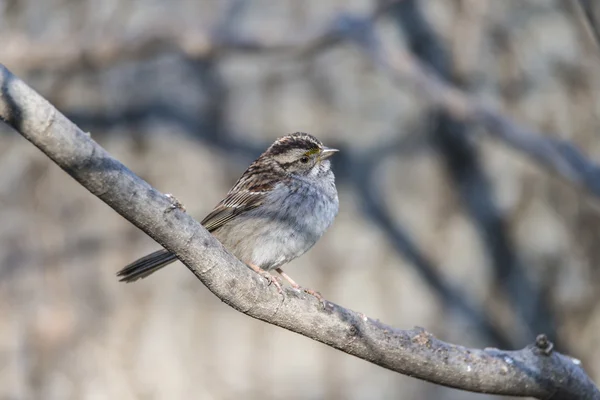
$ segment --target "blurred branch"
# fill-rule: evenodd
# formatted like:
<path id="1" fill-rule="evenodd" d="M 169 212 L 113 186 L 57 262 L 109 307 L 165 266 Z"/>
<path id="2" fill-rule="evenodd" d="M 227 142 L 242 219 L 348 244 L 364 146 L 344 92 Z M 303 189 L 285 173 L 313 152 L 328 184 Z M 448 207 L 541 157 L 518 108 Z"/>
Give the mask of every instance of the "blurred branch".
<path id="1" fill-rule="evenodd" d="M 268 287 L 264 280 L 227 252 L 219 242 L 195 220 L 180 210 L 172 210 L 170 200 L 126 168 L 28 86 L 0 64 L 0 118 L 20 133 L 87 189 L 132 223 L 179 257 L 204 285 L 225 303 L 249 316 L 295 332 L 388 369 L 446 386 L 478 392 L 526 396 L 542 399 L 570 399 L 577 398 L 600 399 L 600 392 L 581 367 L 579 361 L 552 351 L 552 345 L 543 336 L 536 343 L 518 351 L 502 351 L 495 349 L 470 349 L 445 343 L 437 339 L 423 329 L 399 330 L 329 302 L 322 305 L 315 299 L 286 288 L 284 300 L 273 287 Z"/>
<path id="2" fill-rule="evenodd" d="M 110 39 L 90 45 L 76 39 L 58 44 L 42 44 L 32 43 L 23 37 L 7 40 L 2 49 L 2 61 L 21 71 L 39 68 L 46 70 L 63 68 L 73 71 L 77 66 L 93 64 L 96 68 L 107 67 L 119 61 L 152 57 L 165 52 L 181 53 L 192 59 L 207 58 L 232 51 L 263 54 L 268 53 L 289 53 L 299 58 L 312 56 L 341 43 L 348 41 L 353 42 L 395 82 L 404 87 L 407 83 L 414 86 L 433 105 L 445 111 L 457 121 L 468 122 L 484 127 L 490 135 L 523 153 L 547 169 L 557 174 L 570 183 L 588 190 L 600 198 L 600 168 L 581 153 L 579 149 L 568 141 L 553 138 L 548 135 L 518 124 L 495 107 L 469 95 L 441 78 L 432 67 L 399 49 L 384 49 L 374 30 L 374 24 L 394 6 L 404 0 L 383 1 L 366 17 L 341 12 L 323 29 L 310 29 L 304 33 L 294 34 L 292 38 L 241 37 L 228 29 L 230 18 L 224 18 L 225 29 L 221 25 L 211 31 L 199 31 L 182 33 L 182 29 L 164 29 L 154 33 L 128 40 L 114 40 Z"/>
<path id="3" fill-rule="evenodd" d="M 112 128 L 119 126 L 128 126 L 142 123 L 150 119 L 156 119 L 173 125 L 186 134 L 211 146 L 221 149 L 226 149 L 227 153 L 235 157 L 242 156 L 246 158 L 256 158 L 270 143 L 258 144 L 237 138 L 233 138 L 221 128 L 220 113 L 217 109 L 220 104 L 210 105 L 209 112 L 191 113 L 171 102 L 160 100 L 154 100 L 128 107 L 124 107 L 114 112 L 105 114 L 96 112 L 74 111 L 67 113 L 69 118 L 86 129 L 100 131 L 103 135 Z M 215 131 L 222 133 L 215 135 Z M 215 97 L 220 96 L 215 93 Z"/>
<path id="4" fill-rule="evenodd" d="M 594 9 L 593 2 L 590 0 L 574 0 L 575 4 L 576 11 L 580 13 L 586 27 L 589 31 L 591 36 L 592 36 L 597 47 L 600 48 L 600 29 L 596 15 Z"/>
<path id="5" fill-rule="evenodd" d="M 465 294 L 451 285 L 440 275 L 439 270 L 418 247 L 407 232 L 396 222 L 382 201 L 384 197 L 376 187 L 374 178 L 376 169 L 379 165 L 389 154 L 397 151 L 394 145 L 387 143 L 379 147 L 366 152 L 362 155 L 357 155 L 347 162 L 351 177 L 358 196 L 361 200 L 366 213 L 386 235 L 395 249 L 413 265 L 423 280 L 429 285 L 445 307 L 453 308 L 459 311 L 490 340 L 502 347 L 514 347 L 513 341 L 503 333 L 490 314 L 470 302 Z"/>
<path id="6" fill-rule="evenodd" d="M 494 107 L 471 96 L 445 81 L 428 65 L 418 60 L 407 52 L 394 48 L 384 48 L 372 25 L 367 19 L 346 14 L 346 26 L 354 32 L 345 35 L 351 40 L 377 65 L 389 76 L 392 81 L 404 87 L 408 82 L 434 106 L 444 111 L 457 121 L 467 122 L 484 127 L 491 136 L 520 151 L 547 169 L 559 175 L 568 182 L 581 188 L 586 189 L 596 196 L 600 198 L 600 168 L 580 152 L 578 148 L 568 141 L 555 138 L 518 124 Z M 362 34 L 357 38 L 357 31 Z"/>
<path id="7" fill-rule="evenodd" d="M 2 61 L 13 69 L 21 71 L 44 70 L 76 71 L 92 66 L 97 69 L 109 67 L 120 62 L 132 60 L 143 60 L 167 53 L 181 54 L 190 59 L 205 59 L 232 52 L 252 54 L 280 53 L 290 53 L 299 57 L 315 54 L 343 41 L 346 30 L 345 18 L 336 18 L 324 27 L 314 27 L 302 32 L 296 32 L 288 37 L 259 36 L 249 37 L 240 35 L 234 31 L 235 23 L 246 3 L 238 0 L 232 0 L 218 23 L 211 29 L 203 29 L 185 30 L 178 26 L 170 26 L 154 27 L 154 31 L 143 33 L 127 38 L 104 38 L 100 41 L 91 42 L 83 36 L 74 37 L 57 43 L 31 41 L 25 35 L 19 36 L 14 35 L 3 43 L 2 54 Z M 384 0 L 365 18 L 373 23 L 393 5 L 404 0 Z"/>
<path id="8" fill-rule="evenodd" d="M 496 205 L 491 186 L 480 162 L 477 148 L 469 137 L 470 123 L 458 120 L 443 109 L 433 113 L 432 117 L 436 122 L 433 128 L 433 142 L 445 163 L 451 179 L 461 197 L 467 212 L 480 232 L 483 243 L 495 272 L 495 281 L 501 286 L 512 306 L 528 331 L 516 342 L 524 343 L 537 332 L 544 331 L 554 339 L 556 335 L 552 314 L 541 298 L 539 288 L 531 282 L 513 247 L 503 215 Z M 392 7 L 390 15 L 406 36 L 409 47 L 414 55 L 431 68 L 446 82 L 451 82 L 453 73 L 449 55 L 423 14 L 421 8 L 416 0 L 406 0 Z M 379 48 L 375 38 L 368 42 Z"/>
<path id="9" fill-rule="evenodd" d="M 333 45 L 349 41 L 354 43 L 396 83 L 403 87 L 409 83 L 434 106 L 444 111 L 457 121 L 479 125 L 485 128 L 490 135 L 528 156 L 550 171 L 554 172 L 570 183 L 588 190 L 596 196 L 600 197 L 600 168 L 590 160 L 575 146 L 568 141 L 554 138 L 549 135 L 521 125 L 516 122 L 495 107 L 469 95 L 455 86 L 447 82 L 435 71 L 440 60 L 420 61 L 409 53 L 396 48 L 384 48 L 374 29 L 374 24 L 395 7 L 403 7 L 406 0 L 379 1 L 379 6 L 369 15 L 363 16 L 340 12 L 320 34 L 297 35 L 298 39 L 280 41 L 275 44 L 256 39 L 228 37 L 229 43 L 238 43 L 236 49 L 251 49 L 257 52 L 285 51 L 292 52 L 299 58 L 312 56 L 329 48 Z M 440 57 L 433 53 L 431 57 Z"/>
<path id="10" fill-rule="evenodd" d="M 288 50 L 290 43 L 281 43 L 265 38 L 243 39 L 225 34 L 222 28 L 217 28 L 214 32 L 199 30 L 184 32 L 177 27 L 164 27 L 154 31 L 124 39 L 107 37 L 94 42 L 80 35 L 58 43 L 41 42 L 29 40 L 25 35 L 19 36 L 15 35 L 5 42 L 2 51 L 2 60 L 16 70 L 27 71 L 42 69 L 47 70 L 75 71 L 92 66 L 96 68 L 106 68 L 123 61 L 153 59 L 159 54 L 170 53 L 182 54 L 188 58 L 197 59 L 208 58 L 225 51 L 254 52 L 277 51 Z"/>

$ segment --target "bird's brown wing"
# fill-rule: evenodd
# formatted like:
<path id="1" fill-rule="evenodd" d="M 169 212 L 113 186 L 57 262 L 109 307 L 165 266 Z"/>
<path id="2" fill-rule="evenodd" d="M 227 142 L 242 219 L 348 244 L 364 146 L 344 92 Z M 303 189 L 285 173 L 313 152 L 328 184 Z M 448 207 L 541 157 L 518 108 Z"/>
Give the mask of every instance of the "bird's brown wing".
<path id="1" fill-rule="evenodd" d="M 243 213 L 253 209 L 261 205 L 268 193 L 263 191 L 259 192 L 251 191 L 231 192 L 215 207 L 213 211 L 206 216 L 201 223 L 210 232 L 216 230 L 237 216 Z"/>
<path id="2" fill-rule="evenodd" d="M 278 164 L 267 158 L 261 157 L 252 163 L 228 193 L 226 197 L 215 207 L 211 213 L 207 215 L 201 223 L 209 232 L 213 232 L 237 216 L 255 208 L 262 204 L 270 191 L 274 188 L 276 184 L 282 180 L 283 172 Z"/>

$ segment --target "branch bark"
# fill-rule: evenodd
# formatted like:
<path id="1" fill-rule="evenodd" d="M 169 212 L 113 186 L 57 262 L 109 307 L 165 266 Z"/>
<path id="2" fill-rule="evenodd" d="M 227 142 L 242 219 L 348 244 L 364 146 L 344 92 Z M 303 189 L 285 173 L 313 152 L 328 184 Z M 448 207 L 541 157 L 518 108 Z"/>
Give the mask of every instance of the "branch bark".
<path id="1" fill-rule="evenodd" d="M 400 330 L 329 302 L 322 305 L 313 297 L 286 290 L 284 299 L 260 277 L 227 252 L 219 242 L 194 219 L 177 208 L 173 210 L 169 199 L 153 188 L 114 158 L 37 93 L 0 64 L 0 118 L 20 133 L 93 194 L 166 248 L 175 253 L 205 286 L 225 303 L 244 314 L 300 334 L 385 368 L 434 383 L 475 392 L 534 397 L 540 399 L 600 399 L 600 392 L 581 367 L 579 361 L 553 351 L 550 344 L 543 339 L 519 351 L 504 351 L 496 349 L 471 349 L 443 342 L 421 328 Z"/>

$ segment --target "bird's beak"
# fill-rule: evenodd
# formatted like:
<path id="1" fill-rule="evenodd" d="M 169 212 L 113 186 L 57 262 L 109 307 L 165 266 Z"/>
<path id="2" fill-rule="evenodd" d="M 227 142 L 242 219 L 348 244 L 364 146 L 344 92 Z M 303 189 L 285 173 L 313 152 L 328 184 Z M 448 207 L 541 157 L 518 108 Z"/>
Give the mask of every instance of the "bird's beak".
<path id="1" fill-rule="evenodd" d="M 338 152 L 340 150 L 332 148 L 324 147 L 321 152 L 320 156 L 319 157 L 320 160 L 324 160 L 330 157 L 334 154 Z"/>

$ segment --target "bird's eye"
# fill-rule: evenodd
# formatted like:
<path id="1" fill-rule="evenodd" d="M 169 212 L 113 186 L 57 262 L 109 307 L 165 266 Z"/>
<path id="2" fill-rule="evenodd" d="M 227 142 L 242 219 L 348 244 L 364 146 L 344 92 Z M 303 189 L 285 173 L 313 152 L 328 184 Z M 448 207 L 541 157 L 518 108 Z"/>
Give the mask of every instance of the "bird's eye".
<path id="1" fill-rule="evenodd" d="M 308 156 L 304 156 L 299 160 L 304 164 L 305 164 L 309 162 L 309 158 Z"/>

